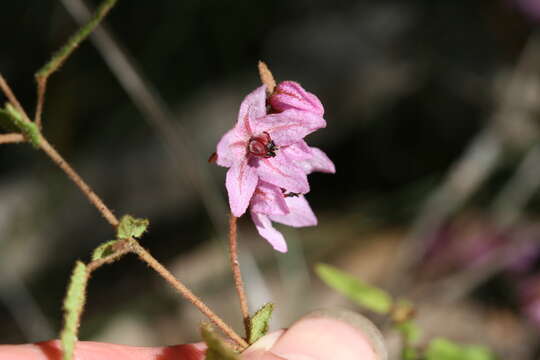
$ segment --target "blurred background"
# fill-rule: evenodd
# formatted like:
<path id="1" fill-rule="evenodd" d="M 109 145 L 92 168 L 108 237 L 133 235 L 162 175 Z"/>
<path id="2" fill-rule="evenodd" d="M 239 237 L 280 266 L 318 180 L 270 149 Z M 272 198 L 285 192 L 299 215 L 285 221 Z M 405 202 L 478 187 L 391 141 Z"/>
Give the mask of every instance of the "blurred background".
<path id="1" fill-rule="evenodd" d="M 308 310 L 333 305 L 356 308 L 313 276 L 313 264 L 324 261 L 415 302 L 425 339 L 441 335 L 460 342 L 487 344 L 503 358 L 536 359 L 540 354 L 540 144 L 538 140 L 540 105 L 540 34 L 534 32 L 540 19 L 539 0 L 450 1 L 416 0 L 314 1 L 157 1 L 147 2 L 121 1 L 106 20 L 105 28 L 95 33 L 49 81 L 44 117 L 44 134 L 118 215 L 127 213 L 151 219 L 150 231 L 141 242 L 234 327 L 241 329 L 240 314 L 227 261 L 225 169 L 205 162 L 223 133 L 234 124 L 241 99 L 259 84 L 256 61 L 265 60 L 278 80 L 296 80 L 323 101 L 328 128 L 310 136 L 310 144 L 322 148 L 336 163 L 337 175 L 312 174 L 309 200 L 320 221 L 318 227 L 295 230 L 282 226 L 291 251 L 279 255 L 259 236 L 248 218 L 240 220 L 241 263 L 252 311 L 269 300 L 278 304 L 271 328 L 285 327 Z M 61 305 L 70 272 L 77 258 L 87 261 L 92 248 L 114 236 L 112 229 L 66 177 L 43 155 L 25 144 L 0 146 L 0 344 L 39 341 L 55 337 L 61 326 Z M 132 255 L 97 271 L 91 279 L 80 339 L 139 345 L 158 345 L 197 341 L 200 314 Z M 35 106 L 34 72 L 60 47 L 85 16 L 82 0 L 40 1 L 6 1 L 0 14 L 0 30 L 3 35 L 0 69 L 29 113 Z M 382 327 L 393 358 L 397 357 L 398 337 L 376 318 Z M 93 9 L 99 1 L 85 3 Z"/>

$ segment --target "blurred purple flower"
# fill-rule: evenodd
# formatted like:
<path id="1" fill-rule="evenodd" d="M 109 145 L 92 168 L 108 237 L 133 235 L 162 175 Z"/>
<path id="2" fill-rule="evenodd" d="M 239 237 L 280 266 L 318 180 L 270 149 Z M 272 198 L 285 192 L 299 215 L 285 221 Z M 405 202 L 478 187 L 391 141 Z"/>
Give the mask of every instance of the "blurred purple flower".
<path id="1" fill-rule="evenodd" d="M 538 0 L 513 0 L 514 3 L 523 14 L 528 18 L 533 21 L 540 21 L 540 1 Z"/>
<path id="2" fill-rule="evenodd" d="M 520 301 L 522 305 L 522 309 L 524 313 L 529 319 L 532 322 L 537 326 L 540 327 L 540 275 L 534 275 L 521 282 L 519 289 L 519 295 Z"/>

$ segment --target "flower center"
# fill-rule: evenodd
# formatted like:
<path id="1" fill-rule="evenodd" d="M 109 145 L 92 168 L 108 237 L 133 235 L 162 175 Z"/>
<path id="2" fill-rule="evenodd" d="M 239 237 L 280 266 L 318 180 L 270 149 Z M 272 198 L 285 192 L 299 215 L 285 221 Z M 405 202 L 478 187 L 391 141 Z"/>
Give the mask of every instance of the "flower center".
<path id="1" fill-rule="evenodd" d="M 251 137 L 248 143 L 247 147 L 248 153 L 249 153 L 255 156 L 260 157 L 268 158 L 277 156 L 275 152 L 278 148 L 271 139 L 269 134 L 266 132 L 264 132 L 260 135 Z"/>

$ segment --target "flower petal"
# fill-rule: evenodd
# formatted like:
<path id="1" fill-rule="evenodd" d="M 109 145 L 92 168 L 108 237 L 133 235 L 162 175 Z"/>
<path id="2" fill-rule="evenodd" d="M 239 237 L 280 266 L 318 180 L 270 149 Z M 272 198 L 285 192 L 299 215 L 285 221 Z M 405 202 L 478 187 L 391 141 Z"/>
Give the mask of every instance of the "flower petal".
<path id="1" fill-rule="evenodd" d="M 283 146 L 278 150 L 291 161 L 299 162 L 306 161 L 312 158 L 313 154 L 312 155 L 311 149 L 303 139 L 297 142 L 288 146 Z"/>
<path id="2" fill-rule="evenodd" d="M 285 156 L 278 151 L 275 157 L 258 159 L 257 169 L 257 173 L 260 178 L 265 181 L 276 186 L 286 189 L 286 191 L 297 193 L 305 193 L 309 192 L 309 184 L 307 180 L 307 177 L 303 169 L 297 166 Z"/>
<path id="3" fill-rule="evenodd" d="M 278 84 L 274 93 L 270 98 L 269 101 L 273 109 L 279 112 L 291 109 L 295 109 L 312 112 L 313 113 L 322 116 L 324 113 L 324 109 L 319 99 L 313 94 L 306 91 L 299 83 L 291 81 L 285 81 Z"/>
<path id="4" fill-rule="evenodd" d="M 248 139 L 253 135 L 253 127 L 255 119 L 257 119 L 266 115 L 266 86 L 262 85 L 246 96 L 242 102 L 240 107 L 236 129 L 241 137 Z"/>
<path id="5" fill-rule="evenodd" d="M 291 109 L 277 114 L 271 114 L 258 119 L 255 123 L 257 133 L 267 132 L 278 147 L 290 145 L 302 139 L 309 134 L 317 130 L 326 126 L 325 120 L 320 116 L 316 114 L 304 111 Z"/>
<path id="6" fill-rule="evenodd" d="M 304 170 L 308 174 L 315 172 L 335 173 L 335 166 L 333 163 L 323 151 L 315 147 L 310 148 L 312 156 L 308 159 L 301 161 L 298 163 Z"/>
<path id="7" fill-rule="evenodd" d="M 226 167 L 231 167 L 233 163 L 245 158 L 246 152 L 247 141 L 238 136 L 236 129 L 231 129 L 222 137 L 217 146 L 217 158 L 216 163 L 221 166 Z"/>
<path id="8" fill-rule="evenodd" d="M 237 217 L 239 217 L 244 214 L 249 204 L 256 187 L 258 180 L 256 169 L 248 164 L 247 160 L 244 159 L 242 162 L 234 163 L 228 171 L 226 177 L 226 187 L 228 192 L 229 202 L 232 214 Z"/>
<path id="9" fill-rule="evenodd" d="M 290 211 L 288 215 L 273 215 L 269 216 L 272 221 L 278 222 L 287 225 L 295 227 L 300 227 L 313 226 L 317 225 L 317 219 L 310 206 L 304 196 L 300 196 L 296 197 L 289 197 L 285 199 Z"/>
<path id="10" fill-rule="evenodd" d="M 251 211 L 268 215 L 284 215 L 290 212 L 289 211 L 283 193 L 280 188 L 261 180 L 260 179 L 251 201 Z"/>
<path id="11" fill-rule="evenodd" d="M 269 242 L 274 249 L 278 251 L 283 253 L 287 252 L 287 245 L 285 240 L 282 234 L 273 227 L 270 220 L 268 216 L 251 211 L 251 216 L 259 234 Z"/>

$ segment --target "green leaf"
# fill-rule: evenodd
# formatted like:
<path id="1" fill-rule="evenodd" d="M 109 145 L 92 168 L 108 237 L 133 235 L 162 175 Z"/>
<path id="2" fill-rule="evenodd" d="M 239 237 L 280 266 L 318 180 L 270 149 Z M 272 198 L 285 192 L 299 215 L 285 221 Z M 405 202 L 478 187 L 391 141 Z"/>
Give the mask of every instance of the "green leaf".
<path id="1" fill-rule="evenodd" d="M 111 240 L 101 244 L 94 250 L 91 257 L 92 261 L 98 260 L 114 253 L 114 245 L 119 241 L 115 240 Z"/>
<path id="2" fill-rule="evenodd" d="M 273 312 L 274 308 L 274 303 L 267 303 L 260 308 L 253 316 L 250 321 L 250 325 L 249 338 L 248 340 L 249 344 L 252 344 L 267 333 L 269 328 L 269 322 Z"/>
<path id="3" fill-rule="evenodd" d="M 208 348 L 205 359 L 208 360 L 240 360 L 239 355 L 218 336 L 213 330 L 211 326 L 207 323 L 203 323 L 201 326 L 201 333 L 202 337 Z"/>
<path id="4" fill-rule="evenodd" d="M 401 333 L 404 339 L 407 344 L 414 344 L 420 339 L 421 335 L 421 330 L 415 322 L 411 320 L 395 324 L 395 328 Z"/>
<path id="5" fill-rule="evenodd" d="M 359 305 L 377 313 L 385 314 L 389 313 L 393 302 L 391 296 L 383 290 L 369 285 L 342 271 L 334 267 L 324 264 L 317 264 L 315 270 L 318 275 L 326 284 L 347 297 Z"/>
<path id="6" fill-rule="evenodd" d="M 66 296 L 64 300 L 64 326 L 61 332 L 60 337 L 63 353 L 63 360 L 69 360 L 73 359 L 73 355 L 77 339 L 77 335 L 80 322 L 81 313 L 82 313 L 85 301 L 85 295 L 87 280 L 88 278 L 85 264 L 79 261 L 77 261 L 71 277 Z"/>
<path id="7" fill-rule="evenodd" d="M 124 215 L 121 219 L 119 224 L 117 228 L 117 239 L 128 239 L 134 237 L 136 238 L 139 237 L 146 231 L 149 224 L 149 220 L 140 218 L 135 218 L 130 215 Z"/>
<path id="8" fill-rule="evenodd" d="M 11 131 L 20 131 L 28 141 L 32 144 L 34 148 L 39 148 L 41 139 L 40 132 L 36 124 L 30 121 L 24 119 L 22 115 L 9 103 L 5 103 L 5 109 L 0 109 L 0 126 L 6 130 Z"/>
<path id="9" fill-rule="evenodd" d="M 480 346 L 463 346 L 443 338 L 436 338 L 430 342 L 426 351 L 425 356 L 426 360 L 495 360 L 496 358 L 494 354 L 487 348 Z"/>

